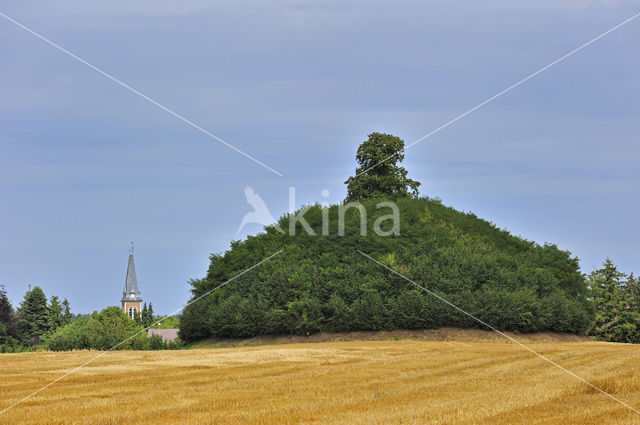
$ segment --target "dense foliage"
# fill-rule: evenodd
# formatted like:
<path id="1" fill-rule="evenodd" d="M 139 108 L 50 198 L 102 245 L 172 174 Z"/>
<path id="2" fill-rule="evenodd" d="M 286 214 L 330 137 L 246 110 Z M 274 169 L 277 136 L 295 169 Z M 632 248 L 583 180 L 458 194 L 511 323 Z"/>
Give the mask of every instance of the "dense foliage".
<path id="1" fill-rule="evenodd" d="M 48 347 L 55 351 L 78 349 L 95 349 L 106 350 L 134 335 L 138 331 L 139 326 L 132 320 L 117 306 L 104 308 L 101 312 L 95 312 L 91 315 L 84 315 L 79 317 L 71 323 L 57 330 L 48 340 Z M 141 339 L 148 339 L 142 333 L 120 346 L 126 348 L 136 347 L 145 343 Z"/>
<path id="2" fill-rule="evenodd" d="M 602 268 L 594 271 L 588 277 L 588 283 L 592 291 L 595 307 L 595 314 L 589 334 L 599 339 L 608 341 L 640 343 L 640 281 L 631 274 L 626 275 L 618 270 L 611 260 L 607 259 L 604 263 Z"/>
<path id="3" fill-rule="evenodd" d="M 20 347 L 19 338 L 19 332 L 14 310 L 8 297 L 4 285 L 0 284 L 0 352 L 13 351 Z"/>
<path id="4" fill-rule="evenodd" d="M 153 305 L 150 302 L 148 308 L 146 302 L 145 302 L 142 309 L 141 313 L 136 312 L 134 318 L 136 322 L 144 327 L 150 327 L 154 323 Z"/>
<path id="5" fill-rule="evenodd" d="M 33 345 L 39 343 L 42 337 L 46 335 L 51 329 L 50 316 L 50 312 L 47 305 L 47 300 L 46 296 L 41 288 L 37 286 L 25 293 L 24 299 L 19 308 L 17 314 L 18 322 L 21 335 L 24 342 Z"/>
<path id="6" fill-rule="evenodd" d="M 25 294 L 19 308 L 15 312 L 8 298 L 4 286 L 0 284 L 0 352 L 15 352 L 29 350 L 41 344 L 45 338 L 59 327 L 69 323 L 73 318 L 68 301 L 64 299 L 61 303 L 57 296 L 52 296 L 48 303 L 44 291 L 39 287 L 30 288 Z"/>
<path id="7" fill-rule="evenodd" d="M 346 201 L 352 201 L 370 198 L 381 198 L 392 199 L 417 196 L 420 183 L 407 177 L 407 170 L 398 165 L 404 158 L 404 141 L 398 137 L 388 134 L 374 132 L 369 135 L 367 140 L 360 145 L 356 154 L 356 159 L 358 166 L 355 171 L 355 175 L 347 179 L 347 194 Z"/>
<path id="8" fill-rule="evenodd" d="M 135 349 L 139 350 L 173 348 L 179 348 L 181 344 L 178 340 L 167 344 L 163 343 L 161 337 L 156 335 L 149 338 L 144 326 L 131 319 L 118 306 L 111 306 L 93 314 L 79 317 L 71 323 L 57 330 L 47 341 L 48 348 L 54 351 L 65 351 L 77 349 L 96 349 L 100 350 L 119 349 Z"/>
<path id="9" fill-rule="evenodd" d="M 176 317 L 163 318 L 158 316 L 154 317 L 152 304 L 144 305 L 141 315 L 135 320 L 130 319 L 119 307 L 109 307 L 89 315 L 74 317 L 71 312 L 69 303 L 65 298 L 61 303 L 58 296 L 52 296 L 48 302 L 43 290 L 37 286 L 27 291 L 18 310 L 14 311 L 3 285 L 0 285 L 0 353 L 27 351 L 38 349 L 50 349 L 55 351 L 79 349 L 109 349 L 124 341 L 117 349 L 174 349 L 182 347 L 180 339 L 167 343 L 163 342 L 162 337 L 155 335 L 148 339 L 146 329 L 155 323 L 154 328 L 177 328 L 178 324 Z"/>
<path id="10" fill-rule="evenodd" d="M 446 326 L 475 327 L 479 324 L 358 253 L 363 251 L 499 329 L 523 332 L 543 331 L 584 332 L 590 324 L 591 313 L 586 283 L 579 269 L 578 260 L 554 245 L 541 245 L 516 237 L 471 213 L 462 213 L 444 205 L 438 200 L 423 198 L 398 198 L 396 202 L 400 210 L 400 235 L 378 236 L 372 231 L 375 219 L 390 212 L 377 206 L 378 200 L 372 199 L 363 202 L 367 212 L 367 235 L 361 236 L 358 209 L 347 210 L 344 236 L 338 236 L 338 206 L 329 207 L 329 235 L 321 236 L 323 208 L 317 205 L 310 208 L 304 216 L 318 236 L 308 236 L 302 229 L 293 236 L 284 235 L 268 226 L 265 233 L 232 243 L 231 249 L 222 255 L 213 255 L 206 278 L 191 281 L 193 298 L 198 297 L 281 249 L 282 253 L 186 308 L 181 317 L 180 337 L 187 342 L 211 336 L 242 337 L 270 333 L 308 334 L 319 331 L 335 331 L 428 328 Z M 287 217 L 283 217 L 279 223 L 285 229 Z"/>
<path id="11" fill-rule="evenodd" d="M 175 329 L 179 328 L 179 317 L 174 316 L 170 316 L 164 317 L 156 316 L 154 319 L 152 328 L 157 329 Z"/>

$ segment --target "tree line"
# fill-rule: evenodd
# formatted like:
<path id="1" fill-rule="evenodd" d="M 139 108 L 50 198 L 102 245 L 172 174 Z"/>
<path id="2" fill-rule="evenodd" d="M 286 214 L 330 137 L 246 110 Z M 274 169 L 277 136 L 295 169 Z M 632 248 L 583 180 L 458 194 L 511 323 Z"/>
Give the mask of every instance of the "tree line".
<path id="1" fill-rule="evenodd" d="M 46 348 L 56 351 L 65 351 L 77 349 L 87 349 L 108 350 L 114 347 L 120 350 L 127 349 L 144 350 L 177 349 L 182 346 L 181 340 L 176 340 L 165 343 L 159 335 L 147 336 L 147 330 L 157 319 L 149 316 L 147 322 L 131 319 L 120 307 L 112 306 L 90 315 L 81 316 L 71 323 L 59 329 L 46 340 Z"/>
<path id="2" fill-rule="evenodd" d="M 213 335 L 243 337 L 264 333 L 308 334 L 319 331 L 336 331 L 374 329 L 420 329 L 465 324 L 448 321 L 452 311 L 447 312 L 447 305 L 422 291 L 413 288 L 390 300 L 385 300 L 378 294 L 371 292 L 356 303 L 348 304 L 340 295 L 332 294 L 323 309 L 317 306 L 315 313 L 296 316 L 296 309 L 309 313 L 306 307 L 314 301 L 289 305 L 294 308 L 268 314 L 260 311 L 261 306 L 233 292 L 211 319 L 218 331 Z M 108 349 L 135 334 L 139 334 L 118 349 L 180 349 L 181 342 L 164 343 L 158 335 L 148 339 L 143 331 L 161 318 L 153 316 L 153 307 L 145 305 L 139 317 L 132 321 L 118 306 L 109 307 L 89 315 L 72 315 L 67 299 L 60 302 L 58 296 L 52 296 L 48 301 L 41 288 L 37 287 L 28 290 L 17 311 L 13 310 L 4 286 L 0 284 L 0 352 L 22 351 L 31 347 L 47 348 L 56 351 L 78 349 Z M 620 271 L 611 259 L 607 259 L 602 266 L 585 277 L 588 303 L 588 315 L 584 334 L 603 341 L 640 343 L 640 279 Z M 504 309 L 504 304 L 490 302 L 484 307 L 494 311 L 483 319 L 502 330 L 516 330 L 511 327 L 529 313 L 536 316 L 541 313 L 535 309 L 518 312 L 518 308 L 507 308 L 503 315 L 506 320 L 496 321 L 495 310 Z M 569 317 L 558 308 L 562 301 L 554 299 L 555 307 L 545 320 L 564 322 L 556 331 L 571 332 Z M 171 317 L 155 327 L 178 327 L 178 318 Z M 398 268 L 397 260 L 392 256 L 384 260 L 391 268 Z M 322 309 L 330 314 L 322 318 Z"/>
<path id="3" fill-rule="evenodd" d="M 35 346 L 42 343 L 45 338 L 50 335 L 57 329 L 71 322 L 74 317 L 71 311 L 69 302 L 66 298 L 61 301 L 58 296 L 52 296 L 48 299 L 42 289 L 38 286 L 31 288 L 25 293 L 24 298 L 17 310 L 14 310 L 8 298 L 5 286 L 0 283 L 0 351 L 18 351 L 25 347 Z"/>
<path id="4" fill-rule="evenodd" d="M 118 306 L 112 306 L 88 315 L 73 315 L 69 303 L 65 298 L 61 303 L 58 296 L 52 296 L 48 299 L 39 285 L 27 290 L 19 307 L 15 311 L 8 297 L 4 285 L 0 285 L 0 352 L 17 352 L 38 349 L 50 349 L 55 351 L 79 349 L 94 349 L 105 350 L 136 334 L 136 336 L 118 348 L 123 349 L 177 349 L 183 344 L 178 340 L 165 343 L 160 336 L 154 335 L 148 339 L 145 329 L 164 318 L 154 315 L 152 303 L 144 304 L 142 311 L 132 320 Z M 170 318 L 153 327 L 177 326 L 177 318 Z"/>

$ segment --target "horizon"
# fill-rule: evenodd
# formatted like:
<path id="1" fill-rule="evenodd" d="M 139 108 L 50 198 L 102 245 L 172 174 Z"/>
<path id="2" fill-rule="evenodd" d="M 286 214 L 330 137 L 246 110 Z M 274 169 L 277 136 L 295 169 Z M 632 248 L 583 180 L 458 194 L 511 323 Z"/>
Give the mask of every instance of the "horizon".
<path id="1" fill-rule="evenodd" d="M 339 202 L 347 195 L 344 181 L 355 173 L 355 149 L 373 131 L 392 133 L 410 143 L 635 13 L 633 2 L 565 1 L 520 5 L 497 1 L 455 10 L 444 3 L 393 5 L 375 1 L 366 9 L 335 3 L 279 4 L 271 9 L 259 3 L 253 8 L 193 1 L 175 5 L 161 1 L 152 9 L 139 5 L 72 5 L 64 1 L 35 6 L 10 1 L 4 13 L 172 109 L 283 174 L 282 178 L 164 112 L 4 19 L 0 26 L 6 65 L 2 70 L 0 186 L 2 245 L 0 249 L 0 279 L 16 309 L 29 284 L 70 301 L 73 314 L 85 314 L 119 303 L 125 281 L 129 242 L 136 242 L 135 262 L 143 301 L 153 303 L 156 314 L 168 314 L 189 300 L 189 279 L 205 276 L 209 255 L 227 250 L 244 214 L 249 211 L 242 189 L 252 185 L 278 218 L 288 211 L 288 187 L 297 187 L 296 207 L 309 202 Z M 579 257 L 583 273 L 590 273 L 610 257 L 622 272 L 638 275 L 640 184 L 637 136 L 640 126 L 640 59 L 632 53 L 640 28 L 637 21 L 616 31 L 405 152 L 407 176 L 421 182 L 421 196 L 439 197 L 444 204 L 476 215 L 528 240 L 553 243 Z M 246 225 L 241 238 L 261 230 L 258 225 Z"/>

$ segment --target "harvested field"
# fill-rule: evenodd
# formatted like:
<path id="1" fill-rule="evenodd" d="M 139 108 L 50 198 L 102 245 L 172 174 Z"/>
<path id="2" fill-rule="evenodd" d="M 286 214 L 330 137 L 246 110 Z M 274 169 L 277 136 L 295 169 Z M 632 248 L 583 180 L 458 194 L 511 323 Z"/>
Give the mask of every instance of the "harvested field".
<path id="1" fill-rule="evenodd" d="M 247 423 L 270 424 L 305 423 L 330 424 L 545 424 L 632 424 L 640 422 L 640 415 L 514 344 L 495 339 L 480 340 L 474 336 L 463 340 L 430 341 L 417 339 L 319 342 L 150 352 L 110 352 L 0 416 L 0 423 L 59 424 L 200 424 L 205 423 L 228 424 Z M 564 341 L 534 337 L 526 340 L 530 347 L 635 408 L 640 407 L 640 346 L 586 341 Z M 81 351 L 62 353 L 43 352 L 0 355 L 0 410 L 8 406 L 98 354 L 98 352 Z"/>

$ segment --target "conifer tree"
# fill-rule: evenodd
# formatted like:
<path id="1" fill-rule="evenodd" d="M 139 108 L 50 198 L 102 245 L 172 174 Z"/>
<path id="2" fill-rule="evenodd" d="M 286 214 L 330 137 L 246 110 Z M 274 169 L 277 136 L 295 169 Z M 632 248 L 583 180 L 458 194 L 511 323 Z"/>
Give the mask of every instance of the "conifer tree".
<path id="1" fill-rule="evenodd" d="M 73 320 L 73 315 L 71 312 L 70 305 L 69 301 L 65 298 L 62 303 L 63 308 L 62 317 L 63 325 L 65 325 L 69 323 Z"/>
<path id="2" fill-rule="evenodd" d="M 141 322 L 141 314 L 137 311 L 135 311 L 133 320 L 137 323 L 140 324 Z"/>
<path id="3" fill-rule="evenodd" d="M 148 307 L 146 303 L 144 303 L 143 308 L 141 314 L 141 322 L 144 327 L 148 327 L 152 325 L 153 323 L 153 311 L 151 303 L 150 303 Z"/>
<path id="4" fill-rule="evenodd" d="M 18 336 L 18 330 L 14 311 L 6 292 L 5 286 L 0 283 L 0 324 L 4 326 L 5 331 L 7 335 L 17 339 Z"/>
<path id="5" fill-rule="evenodd" d="M 148 310 L 149 322 L 147 326 L 151 326 L 154 322 L 154 314 L 152 304 L 150 301 L 148 308 Z"/>
<path id="6" fill-rule="evenodd" d="M 143 305 L 143 307 L 141 313 L 141 322 L 144 327 L 147 327 L 148 317 L 148 311 L 146 301 Z"/>
<path id="7" fill-rule="evenodd" d="M 626 301 L 630 308 L 636 311 L 640 312 L 640 278 L 636 279 L 632 272 L 628 277 L 625 287 L 626 297 Z"/>
<path id="8" fill-rule="evenodd" d="M 50 330 L 53 331 L 59 327 L 63 325 L 63 320 L 62 316 L 63 312 L 63 307 L 59 300 L 59 297 L 54 295 L 55 296 L 51 296 L 48 308 L 49 310 L 49 318 Z"/>
<path id="9" fill-rule="evenodd" d="M 593 324 L 590 334 L 599 338 L 610 341 L 619 341 L 619 337 L 616 336 L 616 329 L 620 324 L 620 316 L 621 312 L 624 308 L 624 285 L 621 279 L 626 275 L 619 271 L 611 259 L 607 258 L 603 264 L 603 268 L 593 271 L 588 277 L 588 283 L 593 293 L 595 311 L 595 315 Z"/>
<path id="10" fill-rule="evenodd" d="M 47 303 L 47 299 L 45 294 L 39 286 L 35 286 L 34 288 L 27 291 L 17 313 L 19 330 L 23 341 L 27 344 L 34 345 L 40 343 L 41 339 L 50 331 L 50 312 Z"/>

